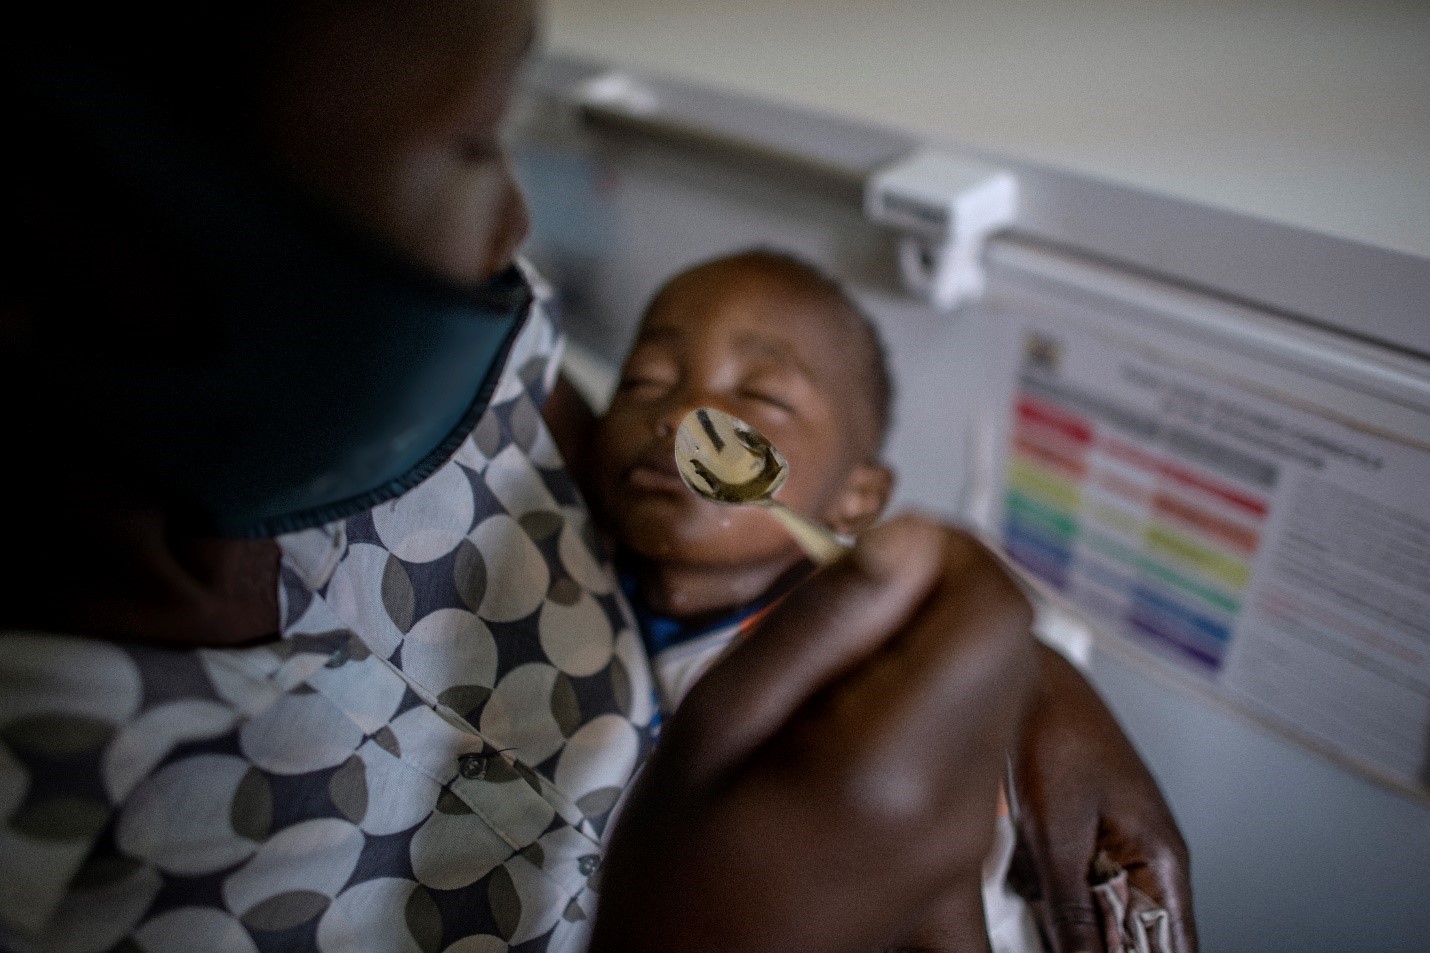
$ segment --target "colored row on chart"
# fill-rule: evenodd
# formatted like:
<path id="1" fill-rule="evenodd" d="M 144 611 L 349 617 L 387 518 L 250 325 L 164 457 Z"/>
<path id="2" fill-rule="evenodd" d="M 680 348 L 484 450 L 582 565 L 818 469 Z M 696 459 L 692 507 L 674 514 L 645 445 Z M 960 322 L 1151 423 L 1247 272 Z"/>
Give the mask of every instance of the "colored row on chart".
<path id="1" fill-rule="evenodd" d="M 1070 386 L 1032 375 L 1024 375 L 1016 406 L 1019 423 L 1030 423 L 1058 435 L 1075 446 L 1088 446 L 1096 430 L 1100 441 L 1110 432 L 1122 434 L 1131 441 L 1130 448 L 1157 446 L 1169 451 L 1174 458 L 1232 478 L 1237 482 L 1268 492 L 1275 488 L 1280 471 L 1276 463 L 1170 421 L 1166 422 L 1142 409 L 1127 407 Z M 1195 480 L 1197 474 L 1168 459 L 1146 460 L 1149 465 L 1182 470 L 1182 475 Z M 1255 496 L 1230 491 L 1242 505 L 1261 506 Z"/>
<path id="2" fill-rule="evenodd" d="M 1077 550 L 1050 540 L 1037 524 L 1031 524 L 1010 509 L 1002 527 L 1005 547 L 1013 559 L 1103 619 L 1117 622 L 1137 633 L 1164 642 L 1215 668 L 1219 665 L 1231 637 L 1232 626 L 1241 606 L 1238 599 L 1128 545 L 1092 530 L 1083 531 Z"/>
<path id="3" fill-rule="evenodd" d="M 1262 497 L 1208 471 L 1208 459 L 1224 460 L 1239 450 L 1213 447 L 1189 460 L 1169 447 L 1145 426 L 1135 436 L 1152 438 L 1153 450 L 1127 439 L 1126 413 L 1103 403 L 1099 410 L 1119 416 L 1109 426 L 1050 400 L 1045 392 L 1019 395 L 1010 451 L 1001 531 L 1010 556 L 1098 616 L 1134 634 L 1174 648 L 1214 668 L 1219 666 L 1229 643 L 1269 505 Z M 1274 484 L 1275 471 L 1240 457 L 1231 472 L 1256 486 Z"/>

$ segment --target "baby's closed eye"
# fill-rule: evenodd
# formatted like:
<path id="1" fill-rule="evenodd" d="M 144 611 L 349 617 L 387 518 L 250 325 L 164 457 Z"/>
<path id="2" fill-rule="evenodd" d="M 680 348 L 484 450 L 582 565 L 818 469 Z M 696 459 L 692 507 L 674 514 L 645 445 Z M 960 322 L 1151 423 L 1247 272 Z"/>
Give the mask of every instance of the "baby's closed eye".
<path id="1" fill-rule="evenodd" d="M 795 408 L 792 402 L 782 394 L 763 388 L 744 388 L 739 391 L 739 396 L 744 399 L 767 405 L 789 414 L 795 413 Z"/>
<path id="2" fill-rule="evenodd" d="M 624 373 L 617 383 L 617 393 L 635 398 L 651 398 L 660 396 L 667 392 L 675 383 L 674 375 L 662 373 L 652 370 L 635 370 Z"/>

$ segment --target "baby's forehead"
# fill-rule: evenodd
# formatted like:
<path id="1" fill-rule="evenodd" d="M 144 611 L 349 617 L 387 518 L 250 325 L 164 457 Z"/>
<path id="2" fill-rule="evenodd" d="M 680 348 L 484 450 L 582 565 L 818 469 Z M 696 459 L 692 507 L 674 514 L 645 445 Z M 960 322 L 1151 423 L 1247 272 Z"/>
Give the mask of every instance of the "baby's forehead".
<path id="1" fill-rule="evenodd" d="M 639 338 L 739 327 L 743 331 L 805 345 L 832 345 L 842 348 L 860 345 L 865 334 L 860 321 L 841 297 L 814 278 L 777 266 L 731 260 L 713 263 L 681 273 L 667 283 L 656 296 L 641 323 Z"/>

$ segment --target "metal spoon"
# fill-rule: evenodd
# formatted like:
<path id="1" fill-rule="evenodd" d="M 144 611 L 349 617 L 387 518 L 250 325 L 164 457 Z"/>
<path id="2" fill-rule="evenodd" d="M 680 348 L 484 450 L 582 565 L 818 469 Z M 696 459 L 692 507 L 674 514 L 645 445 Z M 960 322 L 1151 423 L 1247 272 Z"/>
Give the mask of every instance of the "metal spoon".
<path id="1" fill-rule="evenodd" d="M 675 435 L 675 455 L 677 468 L 684 482 L 700 496 L 725 505 L 760 505 L 777 517 L 815 563 L 824 564 L 836 560 L 846 549 L 830 529 L 799 514 L 773 499 L 773 494 L 786 480 L 789 468 L 787 461 L 763 435 L 740 419 L 713 408 L 700 408 L 685 415 Z"/>

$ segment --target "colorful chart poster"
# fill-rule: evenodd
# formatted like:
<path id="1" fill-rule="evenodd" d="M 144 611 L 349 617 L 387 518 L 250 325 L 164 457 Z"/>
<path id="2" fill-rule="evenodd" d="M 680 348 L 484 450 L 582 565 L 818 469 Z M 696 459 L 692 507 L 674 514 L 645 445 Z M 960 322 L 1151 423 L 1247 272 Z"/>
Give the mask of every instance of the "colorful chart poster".
<path id="1" fill-rule="evenodd" d="M 1256 375 L 1257 363 L 1242 356 L 1218 362 L 1186 360 L 1167 344 L 1103 331 L 1029 324 L 1008 340 L 1015 346 L 992 518 L 1007 555 L 1094 624 L 1100 636 L 1137 649 L 1299 738 L 1402 787 L 1430 792 L 1430 445 L 1418 434 L 1389 430 L 1371 400 L 1361 400 L 1354 413 L 1310 399 L 1286 370 Z"/>

